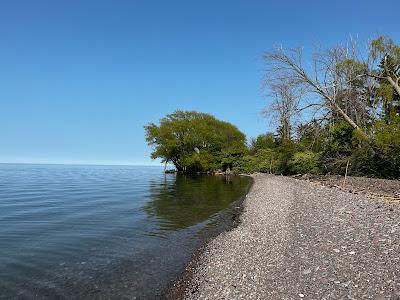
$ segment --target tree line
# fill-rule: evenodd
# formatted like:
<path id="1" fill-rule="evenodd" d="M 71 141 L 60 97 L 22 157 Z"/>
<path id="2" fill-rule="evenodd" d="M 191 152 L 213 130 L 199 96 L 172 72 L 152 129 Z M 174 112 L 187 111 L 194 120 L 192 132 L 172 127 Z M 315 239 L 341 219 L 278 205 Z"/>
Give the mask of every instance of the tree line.
<path id="1" fill-rule="evenodd" d="M 165 162 L 171 162 L 181 171 L 206 171 L 229 168 L 237 172 L 267 172 L 279 174 L 311 173 L 324 174 L 343 174 L 346 167 L 352 175 L 388 178 L 400 178 L 400 47 L 390 38 L 382 36 L 368 42 L 366 47 L 360 47 L 355 40 L 326 49 L 319 48 L 307 56 L 302 48 L 286 49 L 279 47 L 263 54 L 265 69 L 262 84 L 268 103 L 264 115 L 278 124 L 276 132 L 263 134 L 253 139 L 247 145 L 244 135 L 233 125 L 220 121 L 209 115 L 193 112 L 177 112 L 164 118 L 159 125 L 150 124 L 145 127 L 147 142 L 154 147 L 153 158 L 160 158 Z"/>

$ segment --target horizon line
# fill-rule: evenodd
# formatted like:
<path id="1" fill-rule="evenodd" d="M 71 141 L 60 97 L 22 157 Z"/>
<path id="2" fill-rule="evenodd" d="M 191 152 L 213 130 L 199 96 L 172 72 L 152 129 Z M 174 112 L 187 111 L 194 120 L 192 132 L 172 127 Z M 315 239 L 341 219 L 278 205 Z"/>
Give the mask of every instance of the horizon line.
<path id="1" fill-rule="evenodd" d="M 8 164 L 9 165 L 65 165 L 86 166 L 130 166 L 151 167 L 163 167 L 163 164 L 124 164 L 118 163 L 114 164 L 108 163 L 61 163 L 31 162 L 0 162 L 0 165 Z"/>

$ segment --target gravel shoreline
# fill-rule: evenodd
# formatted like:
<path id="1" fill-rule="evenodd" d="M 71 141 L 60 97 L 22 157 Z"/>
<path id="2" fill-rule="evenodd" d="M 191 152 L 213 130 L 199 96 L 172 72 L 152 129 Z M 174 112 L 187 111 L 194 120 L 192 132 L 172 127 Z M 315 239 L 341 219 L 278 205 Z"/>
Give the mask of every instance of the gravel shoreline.
<path id="1" fill-rule="evenodd" d="M 354 194 L 292 178 L 262 174 L 255 174 L 254 183 L 245 201 L 240 226 L 230 231 L 221 234 L 204 246 L 192 268 L 192 273 L 182 296 L 186 299 L 371 299 L 400 299 L 400 205 L 391 203 L 378 199 L 372 199 L 360 194 Z"/>

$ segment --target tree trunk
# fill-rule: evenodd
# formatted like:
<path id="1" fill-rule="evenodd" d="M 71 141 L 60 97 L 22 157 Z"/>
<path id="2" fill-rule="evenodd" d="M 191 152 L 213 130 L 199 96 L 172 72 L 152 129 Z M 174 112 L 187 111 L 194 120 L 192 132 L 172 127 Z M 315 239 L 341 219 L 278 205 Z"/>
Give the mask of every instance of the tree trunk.
<path id="1" fill-rule="evenodd" d="M 345 120 L 346 121 L 355 129 L 359 129 L 359 127 L 345 112 L 336 104 L 334 104 L 335 109 L 339 112 L 339 113 Z"/>
<path id="2" fill-rule="evenodd" d="M 397 84 L 396 83 L 390 76 L 387 76 L 386 78 L 393 87 L 399 96 L 400 96 L 400 86 Z"/>
<path id="3" fill-rule="evenodd" d="M 336 103 L 331 100 L 333 99 L 328 98 L 328 99 L 333 105 L 335 109 L 344 119 L 347 123 L 348 123 L 356 130 L 366 139 L 369 140 L 369 136 L 350 118 Z"/>

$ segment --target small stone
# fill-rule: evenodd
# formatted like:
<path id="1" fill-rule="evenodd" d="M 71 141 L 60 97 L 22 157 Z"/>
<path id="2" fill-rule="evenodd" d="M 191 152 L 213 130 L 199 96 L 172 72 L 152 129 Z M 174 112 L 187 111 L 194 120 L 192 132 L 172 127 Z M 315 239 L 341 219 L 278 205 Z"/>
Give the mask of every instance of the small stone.
<path id="1" fill-rule="evenodd" d="M 306 275 L 311 273 L 311 269 L 307 269 L 303 271 L 303 274 Z"/>
<path id="2" fill-rule="evenodd" d="M 349 281 L 347 282 L 342 283 L 343 286 L 347 288 L 350 284 L 352 282 Z"/>
<path id="3" fill-rule="evenodd" d="M 333 249 L 334 252 L 339 253 L 341 251 L 338 249 Z"/>
<path id="4" fill-rule="evenodd" d="M 350 255 L 354 255 L 355 253 L 355 251 L 350 251 L 349 253 Z"/>
<path id="5" fill-rule="evenodd" d="M 304 298 L 304 294 L 300 293 L 301 294 L 298 294 L 300 298 Z"/>

